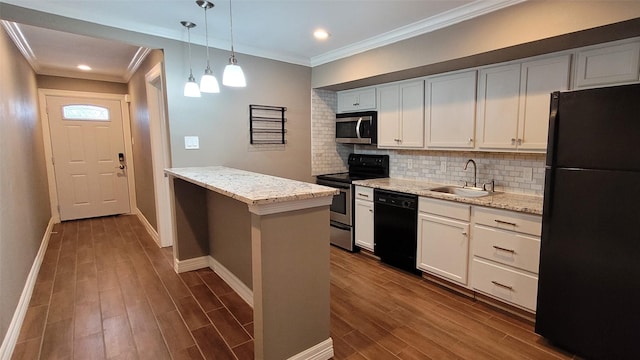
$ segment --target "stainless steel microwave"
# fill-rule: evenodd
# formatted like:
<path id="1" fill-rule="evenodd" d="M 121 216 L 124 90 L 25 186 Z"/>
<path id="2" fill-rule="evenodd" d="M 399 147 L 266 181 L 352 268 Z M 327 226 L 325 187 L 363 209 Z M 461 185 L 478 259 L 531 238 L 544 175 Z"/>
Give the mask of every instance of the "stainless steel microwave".
<path id="1" fill-rule="evenodd" d="M 377 111 L 367 111 L 365 112 L 342 113 L 336 115 L 336 142 L 348 144 L 377 144 Z"/>

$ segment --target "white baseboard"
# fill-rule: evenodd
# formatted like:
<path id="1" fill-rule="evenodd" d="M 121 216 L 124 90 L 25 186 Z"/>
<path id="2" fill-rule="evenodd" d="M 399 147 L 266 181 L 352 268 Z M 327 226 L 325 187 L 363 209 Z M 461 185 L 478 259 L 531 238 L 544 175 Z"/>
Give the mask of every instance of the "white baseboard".
<path id="1" fill-rule="evenodd" d="M 11 322 L 9 326 L 3 342 L 0 348 L 0 360 L 6 360 L 10 359 L 16 345 L 18 338 L 29 304 L 35 285 L 40 268 L 45 255 L 53 228 L 54 222 L 53 216 L 49 221 L 46 229 L 39 249 L 27 278 L 19 301 Z"/>
<path id="2" fill-rule="evenodd" d="M 326 360 L 331 359 L 334 355 L 332 338 L 328 338 L 328 339 L 312 347 L 289 358 L 288 360 Z"/>
<path id="3" fill-rule="evenodd" d="M 144 226 L 147 231 L 151 237 L 158 246 L 158 247 L 162 247 L 158 233 L 148 221 L 141 211 L 140 211 L 137 207 L 135 213 L 140 221 Z"/>
<path id="4" fill-rule="evenodd" d="M 253 291 L 249 288 L 229 270 L 216 260 L 213 257 L 209 256 L 209 267 L 225 281 L 243 300 L 253 308 Z"/>
<path id="5" fill-rule="evenodd" d="M 186 272 L 210 267 L 209 262 L 209 256 L 201 256 L 203 257 L 191 258 L 193 259 L 182 260 L 174 259 L 174 270 L 178 273 Z"/>

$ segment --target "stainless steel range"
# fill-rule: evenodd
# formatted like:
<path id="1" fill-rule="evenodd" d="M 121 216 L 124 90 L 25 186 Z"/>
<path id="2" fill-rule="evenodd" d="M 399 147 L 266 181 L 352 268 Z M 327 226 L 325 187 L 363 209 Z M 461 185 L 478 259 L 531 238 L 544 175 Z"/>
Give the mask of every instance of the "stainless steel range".
<path id="1" fill-rule="evenodd" d="M 317 176 L 317 183 L 321 185 L 333 187 L 339 190 L 340 194 L 334 196 L 330 211 L 331 227 L 331 244 L 335 245 L 350 251 L 355 251 L 359 250 L 354 244 L 354 215 L 352 210 L 354 205 L 353 188 L 352 181 L 359 180 L 389 177 L 389 156 L 387 155 L 350 154 L 348 158 L 348 172 L 322 175 Z"/>

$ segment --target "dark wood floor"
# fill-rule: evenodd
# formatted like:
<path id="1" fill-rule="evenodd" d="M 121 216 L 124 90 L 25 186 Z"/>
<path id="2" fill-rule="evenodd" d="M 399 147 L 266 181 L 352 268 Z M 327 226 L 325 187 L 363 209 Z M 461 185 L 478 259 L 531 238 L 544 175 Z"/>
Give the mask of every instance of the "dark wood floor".
<path id="1" fill-rule="evenodd" d="M 207 269 L 177 275 L 173 272 L 171 248 L 159 249 L 134 215 L 67 222 L 55 226 L 12 359 L 253 359 L 252 309 L 214 273 Z M 534 333 L 532 324 L 440 287 L 427 280 L 392 269 L 363 254 L 352 254 L 331 247 L 331 331 L 336 359 L 569 359 L 573 356 L 555 349 Z"/>

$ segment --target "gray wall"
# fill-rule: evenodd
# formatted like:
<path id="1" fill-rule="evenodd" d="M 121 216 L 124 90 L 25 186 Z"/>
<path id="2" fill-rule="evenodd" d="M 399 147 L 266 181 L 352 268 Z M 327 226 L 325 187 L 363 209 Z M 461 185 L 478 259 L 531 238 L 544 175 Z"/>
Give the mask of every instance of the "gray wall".
<path id="1" fill-rule="evenodd" d="M 100 93 L 119 94 L 127 94 L 127 83 L 121 83 L 102 81 L 98 81 L 46 75 L 38 75 L 36 76 L 38 88 L 45 89 L 50 89 L 74 91 L 84 91 Z"/>
<path id="2" fill-rule="evenodd" d="M 153 228 L 157 230 L 156 208 L 153 173 L 149 119 L 145 75 L 156 65 L 162 62 L 164 57 L 162 50 L 152 50 L 136 72 L 129 81 L 129 94 L 131 99 L 130 106 L 131 131 L 133 140 L 133 160 L 135 175 L 135 186 L 137 207 Z"/>
<path id="3" fill-rule="evenodd" d="M 0 190 L 0 340 L 4 338 L 17 306 L 21 294 L 51 217 L 43 143 L 37 97 L 36 77 L 29 65 L 5 33 L 0 29 L 0 100 Z"/>
<path id="4" fill-rule="evenodd" d="M 338 90 L 405 79 L 526 57 L 640 35 L 640 7 L 637 1 L 528 1 L 429 33 L 322 65 L 313 68 L 312 87 Z M 624 21 L 636 19 L 620 26 L 599 27 Z"/>

